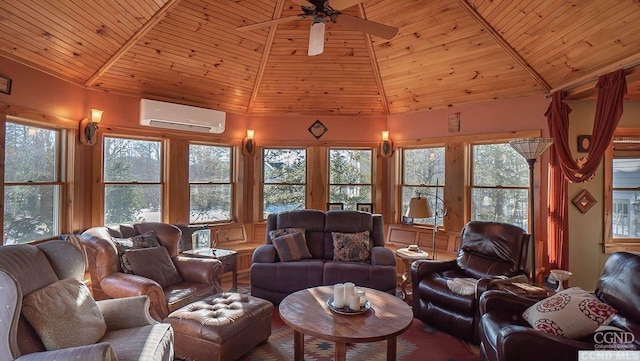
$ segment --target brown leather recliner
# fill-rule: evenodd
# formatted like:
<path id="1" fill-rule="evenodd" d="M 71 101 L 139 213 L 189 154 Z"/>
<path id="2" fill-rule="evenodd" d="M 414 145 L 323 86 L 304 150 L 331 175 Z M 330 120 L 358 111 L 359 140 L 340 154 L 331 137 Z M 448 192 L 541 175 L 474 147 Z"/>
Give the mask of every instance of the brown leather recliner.
<path id="1" fill-rule="evenodd" d="M 553 335 L 533 329 L 522 317 L 522 313 L 537 301 L 519 297 L 502 291 L 487 291 L 480 299 L 480 311 L 482 315 L 479 327 L 481 343 L 480 349 L 483 360 L 494 361 L 527 361 L 540 360 L 571 361 L 578 360 L 578 350 L 596 350 L 594 334 L 578 340 Z M 623 350 L 640 350 L 640 277 L 640 253 L 618 252 L 610 256 L 606 262 L 596 287 L 595 296 L 601 301 L 618 310 L 609 325 L 620 329 L 624 332 L 631 332 L 634 336 L 620 336 L 617 340 L 626 342 L 633 339 L 633 343 L 621 344 Z"/>
<path id="2" fill-rule="evenodd" d="M 521 228 L 506 223 L 471 221 L 463 228 L 457 258 L 452 260 L 420 260 L 413 263 L 411 269 L 413 296 L 413 308 L 414 316 L 427 324 L 465 340 L 479 343 L 477 328 L 479 318 L 478 297 L 488 288 L 490 281 L 498 276 L 514 277 L 512 276 L 527 274 L 527 258 L 530 236 Z M 474 294 L 467 295 L 451 291 L 447 281 L 471 277 L 478 280 Z"/>
<path id="3" fill-rule="evenodd" d="M 149 302 L 148 297 L 142 296 L 131 297 L 114 300 L 104 300 L 96 302 L 106 324 L 105 334 L 94 343 L 47 350 L 43 340 L 24 314 L 23 301 L 31 294 L 66 279 L 82 280 L 84 276 L 84 262 L 83 255 L 77 247 L 65 241 L 47 241 L 36 246 L 31 244 L 9 245 L 0 247 L 0 335 L 0 360 L 6 361 L 11 360 L 21 361 L 48 360 L 68 361 L 76 360 L 91 361 L 142 360 L 173 361 L 174 332 L 169 324 L 159 323 L 152 319 L 147 311 Z M 58 340 L 70 330 L 69 320 L 61 317 L 58 330 L 48 331 L 47 336 L 54 334 Z M 66 304 L 66 315 L 79 312 L 74 306 Z M 45 297 L 54 304 L 59 307 L 60 303 Z M 46 332 L 41 328 L 39 333 Z"/>
<path id="4" fill-rule="evenodd" d="M 222 263 L 216 259 L 192 258 L 178 255 L 178 246 L 182 232 L 173 225 L 155 222 L 147 222 L 130 225 L 121 225 L 117 228 L 101 227 L 94 227 L 83 232 L 80 238 L 87 254 L 92 283 L 93 294 L 96 299 L 118 298 L 136 295 L 148 295 L 150 299 L 150 314 L 155 319 L 161 321 L 171 312 L 181 307 L 222 291 L 218 281 L 222 271 Z M 126 238 L 145 233 L 150 230 L 154 230 L 161 246 L 166 247 L 170 256 L 183 281 L 162 288 L 158 283 L 148 278 L 123 272 L 117 252 L 112 237 Z"/>

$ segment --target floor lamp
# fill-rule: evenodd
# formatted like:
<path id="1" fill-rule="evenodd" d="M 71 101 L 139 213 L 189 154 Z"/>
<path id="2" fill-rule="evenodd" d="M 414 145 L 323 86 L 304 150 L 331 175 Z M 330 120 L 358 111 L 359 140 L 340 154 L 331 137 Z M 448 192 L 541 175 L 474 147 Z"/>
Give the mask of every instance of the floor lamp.
<path id="1" fill-rule="evenodd" d="M 531 248 L 531 274 L 531 279 L 534 285 L 536 282 L 536 267 L 535 222 L 534 191 L 534 167 L 537 160 L 551 145 L 553 142 L 553 138 L 528 138 L 524 139 L 517 139 L 510 141 L 510 146 L 525 158 L 529 166 L 529 217 L 531 221 L 530 230 L 531 240 L 530 238 Z"/>

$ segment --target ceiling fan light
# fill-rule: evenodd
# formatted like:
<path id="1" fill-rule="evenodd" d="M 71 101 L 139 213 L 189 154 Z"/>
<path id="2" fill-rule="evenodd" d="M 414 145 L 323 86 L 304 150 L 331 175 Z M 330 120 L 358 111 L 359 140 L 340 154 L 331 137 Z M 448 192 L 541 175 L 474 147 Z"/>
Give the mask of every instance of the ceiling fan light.
<path id="1" fill-rule="evenodd" d="M 324 44 L 325 22 L 314 22 L 311 27 L 310 34 L 308 52 L 308 56 L 314 56 L 323 53 L 324 48 Z"/>

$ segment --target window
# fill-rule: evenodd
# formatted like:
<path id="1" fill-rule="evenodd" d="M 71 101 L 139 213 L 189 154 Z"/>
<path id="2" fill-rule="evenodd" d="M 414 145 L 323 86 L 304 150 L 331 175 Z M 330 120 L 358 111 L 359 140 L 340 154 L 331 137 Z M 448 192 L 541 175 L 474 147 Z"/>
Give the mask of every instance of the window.
<path id="1" fill-rule="evenodd" d="M 612 168 L 612 188 L 611 233 L 613 238 L 623 239 L 627 240 L 640 238 L 640 188 L 640 141 L 639 137 L 621 137 L 619 136 L 614 138 L 613 146 L 614 148 L 613 159 L 611 160 Z"/>
<path id="2" fill-rule="evenodd" d="M 347 149 L 329 149 L 329 203 L 344 203 L 344 209 L 356 210 L 356 203 L 372 203 L 372 157 L 373 151 L 370 149 L 365 150 Z"/>
<path id="3" fill-rule="evenodd" d="M 519 226 L 524 229 L 528 229 L 528 193 L 529 173 L 528 162 L 507 143 L 493 144 L 472 145 L 471 220 L 503 222 Z"/>
<path id="4" fill-rule="evenodd" d="M 198 223 L 231 220 L 232 192 L 232 167 L 231 146 L 218 146 L 195 144 L 190 144 L 189 151 L 190 214 L 190 223 Z"/>
<path id="5" fill-rule="evenodd" d="M 268 214 L 297 209 L 304 209 L 306 204 L 306 149 L 264 148 L 262 165 L 263 173 L 263 215 L 266 219 Z"/>
<path id="6" fill-rule="evenodd" d="M 408 208 L 411 197 L 419 196 L 426 197 L 432 212 L 443 209 L 443 203 L 442 205 L 445 176 L 445 147 L 431 147 L 427 148 L 402 149 L 402 205 L 403 215 Z M 433 218 L 429 219 L 414 219 L 413 223 L 426 223 L 433 224 Z M 433 203 L 436 195 L 436 186 L 438 191 L 437 205 Z M 442 217 L 438 217 L 438 225 L 442 225 Z"/>
<path id="7" fill-rule="evenodd" d="M 104 225 L 114 225 L 123 223 L 161 221 L 162 187 L 161 166 L 162 162 L 161 145 L 160 141 L 105 137 L 104 142 L 104 163 L 103 167 L 104 191 Z"/>
<path id="8" fill-rule="evenodd" d="M 4 244 L 24 243 L 33 240 L 48 238 L 60 233 L 61 163 L 61 131 L 7 122 L 5 140 L 5 163 L 4 212 Z"/>

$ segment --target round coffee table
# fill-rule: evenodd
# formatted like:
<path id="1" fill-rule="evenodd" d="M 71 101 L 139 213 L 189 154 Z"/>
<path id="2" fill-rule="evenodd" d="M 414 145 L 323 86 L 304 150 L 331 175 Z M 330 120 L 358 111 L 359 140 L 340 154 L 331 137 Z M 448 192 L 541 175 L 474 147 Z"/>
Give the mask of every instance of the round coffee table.
<path id="1" fill-rule="evenodd" d="M 363 343 L 387 340 L 387 361 L 396 359 L 397 336 L 409 328 L 413 319 L 413 313 L 410 307 L 399 298 L 384 292 L 368 288 L 361 287 L 366 293 L 367 298 L 371 304 L 371 308 L 362 314 L 352 315 L 336 314 L 330 310 L 327 301 L 333 294 L 333 286 L 320 286 L 299 291 L 288 295 L 279 305 L 280 316 L 285 323 L 294 330 L 294 360 L 300 361 L 304 359 L 304 334 L 335 342 L 335 361 L 341 361 L 346 359 L 346 343 Z"/>

